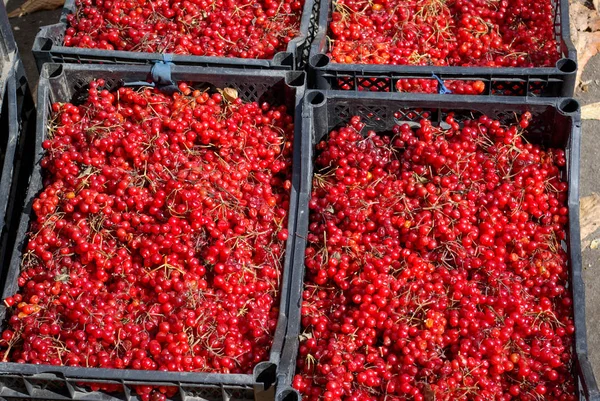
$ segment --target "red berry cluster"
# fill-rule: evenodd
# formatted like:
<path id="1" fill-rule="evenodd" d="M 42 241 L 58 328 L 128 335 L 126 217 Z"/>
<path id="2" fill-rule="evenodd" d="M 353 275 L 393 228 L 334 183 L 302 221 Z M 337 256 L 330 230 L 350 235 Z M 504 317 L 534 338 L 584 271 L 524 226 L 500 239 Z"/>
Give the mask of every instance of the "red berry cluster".
<path id="1" fill-rule="evenodd" d="M 576 400 L 571 368 L 574 326 L 567 268 L 568 257 L 562 246 L 568 221 L 567 184 L 560 179 L 566 162 L 564 151 L 534 146 L 523 139 L 532 115 L 526 113 L 512 126 L 485 116 L 458 123 L 450 114 L 440 128 L 424 118 L 417 129 L 406 124 L 396 125 L 390 135 L 364 131 L 364 124 L 358 116 L 317 145 L 305 263 L 306 269 L 302 310 L 302 328 L 297 370 L 293 383 L 306 400 L 382 401 L 387 400 L 509 401 Z"/>
<path id="2" fill-rule="evenodd" d="M 425 93 L 435 94 L 440 92 L 442 82 L 447 90 L 454 94 L 463 95 L 482 95 L 485 91 L 485 83 L 479 80 L 475 81 L 471 80 L 446 80 L 439 81 L 436 79 L 426 78 L 403 78 L 396 81 L 395 87 L 395 91 L 400 92 Z M 367 78 L 349 79 L 346 77 L 337 79 L 337 89 L 379 92 L 389 92 L 389 78 Z M 514 95 L 522 94 L 511 88 L 511 93 Z"/>
<path id="3" fill-rule="evenodd" d="M 25 363 L 125 369 L 250 373 L 256 364 L 267 359 L 278 317 L 279 282 L 287 232 L 293 133 L 293 119 L 283 106 L 243 102 L 231 88 L 211 94 L 180 84 L 181 93 L 166 95 L 155 89 L 122 87 L 114 92 L 103 89 L 103 80 L 90 82 L 88 99 L 82 106 L 55 102 L 47 139 L 42 143 L 47 152 L 41 163 L 45 172 L 43 189 L 33 204 L 32 229 L 22 262 L 18 293 L 4 301 L 12 309 L 8 328 L 1 334 L 0 347 L 3 360 Z M 142 386 L 142 392 L 149 396 L 151 387 Z"/>
<path id="4" fill-rule="evenodd" d="M 76 12 L 67 16 L 68 25 L 64 39 L 64 46 L 140 52 L 184 54 L 188 55 L 268 59 L 277 52 L 286 50 L 288 42 L 298 35 L 304 0 L 256 0 L 160 0 L 156 1 L 138 0 L 76 0 Z"/>
<path id="5" fill-rule="evenodd" d="M 329 54 L 334 62 L 348 64 L 370 64 L 505 67 L 553 67 L 560 56 L 555 34 L 554 19 L 555 12 L 551 0 L 491 0 L 335 0 L 329 28 L 330 45 Z M 406 80 L 411 92 L 436 93 L 437 81 L 428 79 L 420 79 L 418 83 Z M 484 90 L 481 86 L 457 90 L 465 94 L 479 94 Z"/>
<path id="6" fill-rule="evenodd" d="M 559 57 L 554 28 L 554 9 L 550 0 L 525 1 L 521 0 L 415 0 L 408 1 L 390 0 L 336 0 L 329 29 L 332 44 L 331 53 L 333 60 L 340 63 L 456 66 L 531 67 L 553 66 Z"/>
<path id="7" fill-rule="evenodd" d="M 430 93 L 434 94 L 439 92 L 439 85 L 438 81 L 434 79 L 413 78 L 411 79 L 402 79 L 397 81 L 396 86 L 396 91 L 401 92 Z M 479 80 L 475 81 L 470 80 L 466 81 L 460 80 L 444 80 L 444 86 L 454 94 L 463 95 L 481 95 L 485 90 L 485 83 Z"/>

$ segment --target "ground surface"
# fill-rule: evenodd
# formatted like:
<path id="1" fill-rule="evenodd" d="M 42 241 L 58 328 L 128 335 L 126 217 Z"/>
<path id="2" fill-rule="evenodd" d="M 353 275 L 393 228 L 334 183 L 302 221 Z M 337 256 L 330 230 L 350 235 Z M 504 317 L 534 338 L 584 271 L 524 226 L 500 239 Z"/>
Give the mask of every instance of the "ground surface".
<path id="1" fill-rule="evenodd" d="M 589 356 L 597 378 L 600 377 L 600 276 L 599 272 L 600 266 L 600 248 L 594 249 L 586 248 L 582 255 L 583 260 L 584 278 L 586 289 L 586 303 L 587 325 Z M 588 196 L 595 192 L 600 192 L 600 182 L 598 174 L 600 170 L 600 141 L 598 136 L 600 132 L 600 120 L 584 120 L 582 127 L 582 144 L 580 186 L 580 197 Z M 577 91 L 575 97 L 583 104 L 587 104 L 600 101 L 600 57 L 596 56 L 588 64 L 585 69 L 582 80 L 585 81 L 592 80 L 587 92 Z M 597 232 L 594 238 L 599 236 Z"/>
<path id="2" fill-rule="evenodd" d="M 600 247 L 593 250 L 588 247 L 583 252 L 584 277 L 586 288 L 586 304 L 589 356 L 597 378 L 600 378 Z M 580 196 L 585 197 L 595 192 L 600 194 L 600 121 L 594 120 L 584 120 L 583 125 L 580 184 Z M 14 32 L 32 89 L 37 88 L 37 69 L 31 51 L 35 36 L 40 26 L 53 24 L 59 21 L 60 14 L 60 10 L 38 12 L 28 16 L 11 20 Z M 575 95 L 582 105 L 600 101 L 600 56 L 595 56 L 586 67 L 581 81 L 588 82 L 587 91 L 578 90 Z M 23 0 L 10 0 L 7 7 L 10 12 L 21 4 Z M 596 233 L 591 239 L 600 238 L 600 233 Z"/>
<path id="3" fill-rule="evenodd" d="M 33 90 L 37 87 L 37 77 L 38 73 L 34 58 L 31 52 L 35 37 L 38 31 L 39 27 L 56 23 L 60 20 L 61 9 L 50 11 L 45 11 L 39 12 L 19 18 L 12 18 L 10 21 L 13 27 L 13 33 L 17 42 L 21 58 L 23 61 L 28 79 Z M 9 12 L 19 7 L 24 2 L 21 0 L 12 0 L 6 5 Z"/>

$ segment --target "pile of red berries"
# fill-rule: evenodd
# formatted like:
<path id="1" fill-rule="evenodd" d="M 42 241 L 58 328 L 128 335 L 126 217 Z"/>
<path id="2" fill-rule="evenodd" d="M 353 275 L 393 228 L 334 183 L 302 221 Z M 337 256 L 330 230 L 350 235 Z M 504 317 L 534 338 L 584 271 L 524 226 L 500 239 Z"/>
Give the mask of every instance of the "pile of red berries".
<path id="1" fill-rule="evenodd" d="M 329 31 L 332 45 L 330 50 L 334 61 L 340 63 L 455 66 L 528 67 L 538 67 L 553 66 L 559 57 L 554 27 L 554 11 L 551 0 L 538 0 L 529 2 L 520 0 L 415 0 L 408 1 L 390 0 L 335 0 Z"/>
<path id="2" fill-rule="evenodd" d="M 439 89 L 445 89 L 454 94 L 463 95 L 482 95 L 485 91 L 485 83 L 479 80 L 475 81 L 471 80 L 443 80 L 419 78 L 403 78 L 397 80 L 395 86 L 395 91 L 400 92 L 427 93 L 433 94 L 443 92 Z M 351 90 L 381 92 L 389 92 L 389 78 L 365 78 L 351 79 L 345 78 L 339 78 L 337 82 L 337 88 L 344 90 Z M 517 90 L 510 88 L 513 95 L 525 94 L 523 93 L 517 93 Z M 442 82 L 444 87 L 441 87 Z"/>
<path id="3" fill-rule="evenodd" d="M 440 83 L 435 79 L 411 78 L 413 79 L 401 79 L 396 82 L 396 90 L 399 92 L 427 93 L 438 93 L 440 89 Z M 463 95 L 479 95 L 485 92 L 485 83 L 479 80 L 475 81 L 469 80 L 465 81 L 461 80 L 447 80 L 443 82 L 445 88 L 454 94 Z"/>
<path id="4" fill-rule="evenodd" d="M 522 1 L 516 0 L 334 0 L 329 31 L 329 55 L 334 62 L 346 64 L 377 64 L 435 66 L 528 67 L 552 67 L 560 57 L 555 34 L 554 17 L 555 12 L 551 0 Z M 401 92 L 437 93 L 438 88 L 437 81 L 429 78 L 401 80 L 395 88 Z M 484 87 L 481 81 L 450 81 L 445 83 L 448 88 L 458 94 L 482 94 Z"/>
<path id="5" fill-rule="evenodd" d="M 258 362 L 267 360 L 279 312 L 278 298 L 287 231 L 294 121 L 283 106 L 243 102 L 231 87 L 215 93 L 190 89 L 186 83 L 178 85 L 181 91 L 170 96 L 150 87 L 122 87 L 113 92 L 103 89 L 103 79 L 89 83 L 89 94 L 85 104 L 55 103 L 47 137 L 43 144 L 46 154 L 41 163 L 44 171 L 44 188 L 34 202 L 31 233 L 23 255 L 18 293 L 4 301 L 11 311 L 7 329 L 0 335 L 1 360 L 25 363 L 125 369 L 250 373 Z M 141 385 L 137 390 L 149 400 L 151 387 Z"/>
<path id="6" fill-rule="evenodd" d="M 568 221 L 567 184 L 560 178 L 566 162 L 564 151 L 529 144 L 524 138 L 532 116 L 526 112 L 511 126 L 483 115 L 458 123 L 451 113 L 441 126 L 435 126 L 425 117 L 415 129 L 407 124 L 396 125 L 390 135 L 366 131 L 359 117 L 353 117 L 350 124 L 332 132 L 317 146 L 305 264 L 306 268 L 302 310 L 302 333 L 294 385 L 306 400 L 382 401 L 387 400 L 509 401 L 576 400 L 572 370 L 573 322 L 572 297 L 568 289 L 568 257 L 562 246 Z"/>
<path id="7" fill-rule="evenodd" d="M 276 52 L 285 51 L 290 40 L 298 36 L 304 0 L 258 0 L 200 0 L 196 1 L 182 0 L 160 0 L 156 1 L 136 0 L 76 0 L 76 12 L 67 16 L 68 26 L 64 39 L 64 46 L 157 53 L 170 53 L 205 56 L 252 58 L 265 59 L 272 58 Z"/>

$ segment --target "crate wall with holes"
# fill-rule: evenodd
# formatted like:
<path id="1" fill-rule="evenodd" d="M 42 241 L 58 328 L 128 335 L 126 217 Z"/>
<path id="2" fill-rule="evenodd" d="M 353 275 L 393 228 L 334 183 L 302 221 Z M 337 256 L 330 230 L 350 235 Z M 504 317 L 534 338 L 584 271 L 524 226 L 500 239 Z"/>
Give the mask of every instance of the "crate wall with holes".
<path id="1" fill-rule="evenodd" d="M 544 67 L 482 67 L 473 65 L 465 66 L 461 65 L 451 66 L 427 63 L 427 55 L 419 54 L 415 49 L 409 57 L 402 53 L 394 54 L 389 49 L 388 57 L 401 57 L 387 64 L 375 64 L 371 53 L 363 57 L 361 47 L 352 52 L 345 47 L 352 45 L 352 39 L 348 39 L 336 48 L 336 36 L 331 32 L 332 14 L 336 14 L 336 24 L 343 25 L 347 36 L 349 31 L 344 21 L 351 21 L 353 9 L 347 5 L 335 0 L 322 3 L 319 14 L 319 30 L 311 47 L 309 65 L 311 87 L 327 90 L 341 90 L 387 92 L 446 93 L 506 96 L 551 97 L 567 97 L 573 95 L 577 68 L 577 54 L 570 37 L 568 0 L 548 0 L 552 7 L 552 31 L 555 38 L 556 62 Z M 403 35 L 413 35 L 413 41 L 431 41 L 434 34 L 428 39 L 426 33 L 412 29 L 407 21 L 393 23 L 402 28 L 397 32 Z M 456 47 L 469 38 L 459 38 L 458 34 L 453 40 L 460 41 Z M 519 15 L 512 16 L 507 10 L 505 18 L 519 19 Z M 399 15 L 396 11 L 388 16 L 387 22 Z M 531 29 L 536 23 L 529 21 L 522 23 Z M 347 53 L 352 61 L 348 63 L 341 62 Z M 545 43 L 533 43 L 529 48 L 534 49 Z M 464 28 L 462 34 L 479 37 L 477 33 L 466 33 Z M 370 46 L 375 48 L 372 53 L 379 54 L 376 47 L 382 43 Z M 364 10 L 360 1 L 355 7 Z M 436 50 L 436 44 L 432 42 L 430 48 Z M 356 63 L 362 56 L 365 62 Z M 455 25 L 463 21 L 449 21 Z M 338 52 L 337 61 L 332 51 Z M 428 5 L 426 1 L 414 4 Z M 373 11 L 373 15 L 384 11 Z M 398 45 L 398 52 L 404 48 Z M 453 19 L 445 17 L 444 21 Z"/>
<path id="2" fill-rule="evenodd" d="M 0 284 L 4 276 L 6 262 L 10 255 L 9 249 L 14 245 L 14 234 L 16 223 L 14 215 L 19 213 L 23 206 L 24 198 L 23 194 L 27 187 L 27 179 L 33 165 L 30 147 L 35 128 L 35 111 L 24 68 L 20 58 L 4 4 L 0 4 L 0 149 Z"/>
<path id="3" fill-rule="evenodd" d="M 203 10 L 197 14 L 193 10 L 177 9 L 168 11 L 173 13 L 173 17 L 166 17 L 167 10 L 154 15 L 151 30 L 138 37 L 127 36 L 136 32 L 135 28 L 127 26 L 127 21 L 122 23 L 96 18 L 93 23 L 86 17 L 93 18 L 85 12 L 99 13 L 100 9 L 94 7 L 92 12 L 81 0 L 66 0 L 60 20 L 57 24 L 42 27 L 37 35 L 32 49 L 39 71 L 44 63 L 152 64 L 159 62 L 171 62 L 177 65 L 187 66 L 256 69 L 291 70 L 304 68 L 308 58 L 309 46 L 314 37 L 320 0 L 286 1 L 287 6 L 294 5 L 290 13 L 297 17 L 292 21 L 262 21 L 263 25 L 257 25 L 255 30 L 268 35 L 272 32 L 278 32 L 270 42 L 253 38 L 247 33 L 234 40 L 228 40 L 223 27 L 222 32 L 213 29 L 221 23 L 212 24 L 210 14 Z M 237 9 L 238 17 L 234 23 L 255 26 L 258 17 L 252 15 L 241 18 L 245 8 L 254 6 L 249 2 Z M 216 0 L 211 3 L 205 2 L 194 7 L 218 10 L 225 7 L 225 2 Z M 73 36 L 73 23 L 80 23 L 81 27 L 102 25 L 102 28 L 83 32 Z M 66 36 L 71 42 L 85 37 L 98 42 L 93 46 L 86 44 L 79 46 L 64 43 Z M 172 33 L 187 30 L 189 35 L 184 39 L 173 37 Z M 185 28 L 164 28 L 169 24 L 181 23 L 186 18 Z M 263 49 L 270 44 L 276 48 L 273 54 L 254 49 Z M 182 40 L 189 41 L 199 40 L 194 47 L 180 45 Z M 161 24 L 163 30 L 151 39 L 153 29 Z M 277 14 L 287 18 L 288 14 L 276 10 Z M 122 50 L 115 50 L 119 42 L 123 45 Z M 104 47 L 98 44 L 104 39 Z M 259 54 L 248 54 L 252 50 Z"/>
<path id="4" fill-rule="evenodd" d="M 274 292 L 273 304 L 269 311 L 269 324 L 276 324 L 269 335 L 270 347 L 262 361 L 250 364 L 244 363 L 244 373 L 208 373 L 204 367 L 185 371 L 144 370 L 88 367 L 83 362 L 79 365 L 18 363 L 13 360 L 0 362 L 0 396 L 4 399 L 18 399 L 124 401 L 153 400 L 146 392 L 150 390 L 156 399 L 199 401 L 272 401 L 279 376 L 279 365 L 287 323 L 288 299 L 293 253 L 293 237 L 301 170 L 301 102 L 305 87 L 305 73 L 301 71 L 275 71 L 227 69 L 199 69 L 195 67 L 172 66 L 168 71 L 174 83 L 185 82 L 199 92 L 194 101 L 209 103 L 209 99 L 199 100 L 201 95 L 220 96 L 227 109 L 236 101 L 257 102 L 258 107 L 267 103 L 277 108 L 279 115 L 288 130 L 293 130 L 293 140 L 288 136 L 285 142 L 292 147 L 285 151 L 288 158 L 293 149 L 294 155 L 284 163 L 290 172 L 272 179 L 278 194 L 289 191 L 289 197 L 269 198 L 270 206 L 279 198 L 283 208 L 288 207 L 288 223 L 285 228 L 281 215 L 274 217 L 289 236 L 278 238 L 279 242 L 271 247 L 262 246 L 264 253 L 278 246 L 283 255 L 278 262 L 281 266 L 277 274 L 279 286 Z M 39 216 L 45 216 L 35 204 L 41 193 L 48 188 L 48 173 L 42 167 L 44 155 L 53 151 L 52 139 L 58 122 L 51 117 L 65 104 L 84 105 L 89 98 L 91 83 L 101 78 L 103 96 L 122 96 L 121 90 L 148 95 L 155 87 L 157 96 L 173 96 L 174 101 L 182 95 L 170 84 L 162 85 L 162 73 L 154 83 L 146 81 L 155 68 L 149 65 L 53 64 L 43 65 L 38 90 L 37 126 L 31 152 L 37 163 L 28 180 L 30 184 L 26 194 L 25 208 L 17 216 L 18 228 L 10 262 L 6 264 L 2 293 L 3 299 L 11 299 L 22 290 L 22 266 L 29 266 L 36 261 L 28 253 L 28 245 L 38 237 L 31 227 Z M 188 164 L 170 164 L 171 160 L 160 163 L 168 171 L 172 180 L 192 180 L 190 173 L 200 174 L 204 165 L 187 168 Z M 148 163 L 139 172 L 133 182 L 141 188 L 165 182 Z M 100 170 L 89 167 L 82 169 L 84 186 L 63 195 L 66 199 L 72 199 L 98 177 Z M 217 203 L 224 198 L 212 193 L 207 185 L 206 211 L 224 208 L 224 216 L 229 216 L 227 210 L 238 210 L 226 203 Z M 10 316 L 18 316 L 17 305 L 9 302 L 0 306 L 0 319 L 3 323 L 2 329 L 6 331 Z M 197 287 L 186 288 L 181 292 L 186 298 L 185 305 L 200 305 L 201 285 L 195 280 Z M 200 152 L 209 152 L 215 144 L 210 142 L 185 148 L 186 154 L 197 157 Z M 104 130 L 115 129 L 115 120 L 106 127 L 92 126 L 85 134 L 95 136 L 97 141 L 102 141 Z M 186 275 L 165 260 L 158 261 L 159 269 L 165 273 Z M 210 252 L 204 260 L 207 277 L 211 277 L 221 259 L 209 261 Z M 114 230 L 107 228 L 110 223 L 102 219 L 88 221 L 96 227 L 105 227 L 102 232 L 112 233 L 106 239 L 115 238 Z M 255 303 L 229 306 L 239 308 L 237 318 L 241 320 Z M 57 274 L 56 280 L 67 283 L 77 278 L 77 273 Z M 185 215 L 186 211 L 173 208 L 170 213 L 173 219 Z M 132 138 L 141 132 L 132 127 L 127 136 Z M 225 357 L 221 348 L 214 348 L 218 358 Z M 59 214 L 48 214 L 47 221 L 60 218 Z M 200 248 L 206 241 L 200 235 L 197 239 Z M 115 348 L 117 357 L 122 357 L 123 348 Z M 193 338 L 205 341 L 199 330 Z M 228 123 L 220 128 L 214 127 L 221 134 L 224 126 L 233 129 Z M 149 275 L 157 272 L 157 267 L 146 270 Z M 253 294 L 273 293 L 269 288 Z M 158 101 L 150 107 L 154 110 L 162 103 Z M 222 158 L 217 158 L 215 163 L 228 163 Z M 264 266 L 256 267 L 256 271 L 269 265 L 267 258 Z M 252 146 L 248 145 L 245 151 L 253 152 Z M 209 112 L 195 118 L 209 117 Z M 156 120 L 146 116 L 143 121 Z M 222 191 L 234 191 L 229 186 Z M 241 240 L 251 240 L 242 235 Z M 206 343 L 208 348 L 217 346 Z M 175 191 L 170 194 L 174 196 L 179 192 Z M 85 118 L 91 118 L 91 111 Z M 56 260 L 63 260 L 59 254 Z M 232 146 L 224 142 L 222 146 Z"/>
<path id="5" fill-rule="evenodd" d="M 477 131 L 472 121 L 485 117 L 499 122 L 504 129 L 521 122 L 520 117 L 530 112 L 529 123 L 519 134 L 524 140 L 518 146 L 537 145 L 547 155 L 557 151 L 565 152 L 553 174 L 568 186 L 562 196 L 569 218 L 564 228 L 564 238 L 554 250 L 561 255 L 561 288 L 569 294 L 572 306 L 561 319 L 570 319 L 574 332 L 566 344 L 573 349 L 560 372 L 573 377 L 566 396 L 582 401 L 599 401 L 600 394 L 588 355 L 579 219 L 579 184 L 581 125 L 579 104 L 572 98 L 488 97 L 308 90 L 304 99 L 303 136 L 310 139 L 303 144 L 303 169 L 298 215 L 287 333 L 281 360 L 276 401 L 296 401 L 311 399 L 306 393 L 342 390 L 343 397 L 373 396 L 376 400 L 405 399 L 401 384 L 407 381 L 424 399 L 436 399 L 445 393 L 436 367 L 427 377 L 427 365 L 430 357 L 418 359 L 407 346 L 429 333 L 431 341 L 437 345 L 431 324 L 437 311 L 448 318 L 441 324 L 449 343 L 440 343 L 445 351 L 442 361 L 456 360 L 463 352 L 454 348 L 458 328 L 449 320 L 457 304 L 443 302 L 445 293 L 454 297 L 456 289 L 449 283 L 437 292 L 433 283 L 445 282 L 445 274 L 469 275 L 469 284 L 496 300 L 504 284 L 484 279 L 494 276 L 492 265 L 478 267 L 465 255 L 447 259 L 438 248 L 454 241 L 444 240 L 444 231 L 434 231 L 445 217 L 453 217 L 453 203 L 470 199 L 477 186 L 458 188 L 452 202 L 443 197 L 444 182 L 435 178 L 459 173 L 451 166 L 446 170 L 433 149 L 459 149 L 447 139 L 455 137 L 467 144 L 465 127 L 473 127 L 479 146 L 469 148 L 468 158 L 482 157 L 496 149 L 490 139 L 494 134 Z M 503 327 L 509 315 L 507 306 L 484 328 L 463 333 L 465 340 L 479 332 L 485 337 L 493 327 Z M 463 174 L 471 171 L 458 154 L 442 154 L 464 166 Z M 533 385 L 516 380 L 522 395 L 532 391 Z M 416 204 L 419 183 L 426 190 L 421 203 Z M 422 171 L 408 170 L 413 176 L 408 179 L 403 170 L 415 165 L 422 166 Z M 398 366 L 419 367 L 418 377 L 413 372 L 394 368 Z M 410 233 L 421 225 L 428 230 L 411 238 Z M 461 241 L 456 241 L 458 248 L 448 248 L 449 255 L 459 255 Z M 419 271 L 417 260 L 427 260 L 426 272 Z M 505 272 L 520 271 L 507 259 Z M 514 372 L 505 371 L 500 377 L 510 382 Z M 507 218 L 513 214 L 511 208 L 504 209 L 497 205 Z M 483 376 L 481 384 L 474 383 L 477 395 L 483 391 Z M 418 241 L 423 237 L 436 240 L 437 245 Z M 558 311 L 563 297 L 553 298 Z M 482 324 L 474 314 L 468 321 Z M 410 330 L 395 340 L 394 333 Z M 428 221 L 427 213 L 441 212 Z M 413 182 L 415 190 L 411 195 L 408 183 Z M 552 399 L 549 391 L 546 396 L 533 399 Z M 318 263 L 321 258 L 335 263 Z M 412 354 L 414 362 L 404 362 Z M 364 158 L 354 157 L 359 150 Z M 356 132 L 365 139 L 352 137 Z M 554 330 L 566 333 L 557 325 Z M 389 249 L 399 249 L 395 255 Z"/>

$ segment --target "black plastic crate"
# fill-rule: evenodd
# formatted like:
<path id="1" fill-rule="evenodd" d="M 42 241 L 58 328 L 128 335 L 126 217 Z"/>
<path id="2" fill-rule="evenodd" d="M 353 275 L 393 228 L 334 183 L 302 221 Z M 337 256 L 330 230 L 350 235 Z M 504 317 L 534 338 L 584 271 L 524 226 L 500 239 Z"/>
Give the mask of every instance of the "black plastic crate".
<path id="1" fill-rule="evenodd" d="M 17 223 L 13 218 L 16 211 L 21 209 L 24 198 L 23 191 L 24 185 L 22 177 L 27 176 L 30 171 L 29 167 L 28 145 L 35 134 L 35 114 L 34 105 L 25 74 L 24 66 L 19 58 L 16 44 L 7 15 L 4 2 L 0 6 L 0 133 L 0 186 L 0 254 L 1 272 L 10 254 L 9 250 L 14 244 L 14 232 Z"/>
<path id="2" fill-rule="evenodd" d="M 568 0 L 552 0 L 554 12 L 554 27 L 561 57 L 557 62 L 555 67 L 523 68 L 466 67 L 446 66 L 381 65 L 363 64 L 343 64 L 332 62 L 327 55 L 329 51 L 328 31 L 331 18 L 332 1 L 322 4 L 319 14 L 319 30 L 310 51 L 309 66 L 311 74 L 309 79 L 311 88 L 326 90 L 342 90 L 388 92 L 398 92 L 396 85 L 399 81 L 407 79 L 417 79 L 472 81 L 481 80 L 486 85 L 482 95 L 509 96 L 564 97 L 573 96 L 576 83 L 577 59 L 576 51 L 570 37 Z"/>
<path id="3" fill-rule="evenodd" d="M 12 67 L 4 83 L 4 88 L 1 94 L 0 128 L 4 134 L 0 136 L 0 165 L 2 169 L 0 175 L 0 263 L 3 263 L 0 267 L 0 286 L 4 284 L 5 267 L 9 262 L 10 255 L 15 242 L 15 232 L 18 226 L 18 218 L 14 218 L 22 210 L 27 186 L 27 182 L 33 166 L 32 149 L 33 139 L 35 135 L 35 107 L 21 61 L 17 60 Z"/>
<path id="4" fill-rule="evenodd" d="M 301 328 L 301 309 L 305 266 L 304 261 L 309 223 L 309 203 L 311 196 L 315 145 L 328 135 L 330 131 L 348 123 L 353 116 L 359 116 L 366 125 L 364 130 L 388 131 L 398 123 L 418 123 L 424 113 L 428 113 L 434 125 L 444 122 L 449 110 L 455 112 L 455 120 L 459 121 L 462 116 L 471 118 L 481 113 L 492 117 L 514 122 L 515 114 L 530 111 L 534 117 L 528 129 L 527 139 L 531 142 L 564 149 L 567 156 L 565 177 L 569 184 L 568 197 L 569 225 L 567 246 L 569 258 L 570 288 L 573 295 L 573 303 L 575 330 L 574 353 L 574 373 L 578 380 L 578 400 L 600 401 L 600 394 L 588 356 L 585 310 L 585 289 L 582 277 L 579 212 L 579 184 L 581 125 L 579 102 L 571 98 L 559 99 L 511 97 L 490 97 L 482 99 L 472 96 L 413 94 L 378 94 L 311 90 L 306 93 L 303 115 L 303 134 L 306 139 L 302 152 L 302 177 L 301 190 L 298 202 L 298 215 L 291 291 L 290 296 L 287 334 L 281 360 L 276 401 L 299 401 L 302 395 L 290 386 L 295 374 Z M 401 113 L 400 121 L 393 115 L 397 112 Z"/>
<path id="5" fill-rule="evenodd" d="M 303 8 L 299 35 L 289 42 L 286 50 L 275 54 L 272 59 L 248 59 L 227 57 L 183 55 L 96 49 L 63 46 L 63 40 L 68 24 L 65 16 L 76 12 L 75 0 L 66 0 L 59 23 L 42 27 L 36 36 L 32 50 L 40 72 L 44 63 L 86 63 L 109 64 L 149 64 L 161 61 L 169 61 L 181 66 L 217 67 L 230 68 L 288 70 L 301 69 L 307 60 L 310 44 L 314 36 L 319 0 L 306 0 Z"/>
<path id="6" fill-rule="evenodd" d="M 294 246 L 291 234 L 286 246 L 280 293 L 280 309 L 269 360 L 255 366 L 253 374 L 228 374 L 107 369 L 25 364 L 8 362 L 0 363 L 0 399 L 89 400 L 123 400 L 132 401 L 140 399 L 131 386 L 141 385 L 169 386 L 178 388 L 178 394 L 173 400 L 232 401 L 252 400 L 263 401 L 273 400 L 277 371 L 287 327 L 287 307 Z M 44 153 L 42 143 L 46 136 L 52 103 L 70 101 L 86 90 L 86 86 L 92 79 L 103 78 L 106 82 L 105 88 L 114 88 L 125 81 L 141 84 L 152 74 L 150 66 L 46 64 L 42 70 L 38 90 L 38 103 L 36 132 L 30 152 L 35 163 L 26 192 L 26 201 L 21 213 L 14 247 L 11 251 L 10 259 L 2 292 L 3 299 L 16 293 L 23 247 L 27 241 L 33 200 L 42 188 L 42 170 L 39 163 Z M 297 71 L 268 71 L 256 70 L 249 72 L 239 70 L 219 69 L 204 70 L 190 67 L 173 67 L 171 72 L 174 80 L 209 85 L 215 88 L 235 88 L 238 92 L 238 96 L 247 101 L 268 101 L 274 104 L 286 104 L 293 115 L 296 123 L 294 145 L 299 155 L 301 148 L 301 101 L 304 95 L 305 73 Z M 295 230 L 297 201 L 300 185 L 300 157 L 294 156 L 288 230 L 292 234 Z M 117 393 L 94 391 L 80 383 L 117 384 L 122 391 Z M 7 308 L 3 303 L 0 307 L 0 321 L 4 322 L 7 315 Z"/>
<path id="7" fill-rule="evenodd" d="M 6 225 L 7 209 L 12 179 L 14 158 L 20 131 L 19 107 L 22 99 L 17 98 L 17 85 L 26 83 L 23 67 L 18 58 L 16 43 L 14 39 L 4 4 L 0 4 L 0 128 L 4 131 L 0 138 L 0 164 L 1 168 L 0 195 L 0 226 L 3 232 Z"/>

